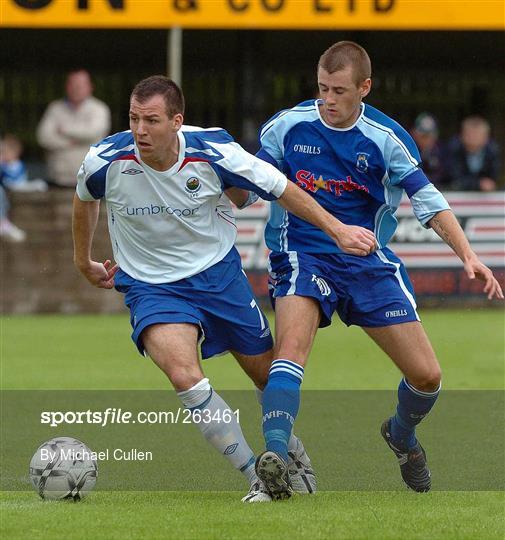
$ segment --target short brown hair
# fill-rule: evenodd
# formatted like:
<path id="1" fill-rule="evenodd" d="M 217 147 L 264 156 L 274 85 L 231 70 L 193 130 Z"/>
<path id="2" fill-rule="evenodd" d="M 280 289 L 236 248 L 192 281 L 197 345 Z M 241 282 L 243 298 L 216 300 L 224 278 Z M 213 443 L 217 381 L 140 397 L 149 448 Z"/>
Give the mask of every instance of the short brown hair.
<path id="1" fill-rule="evenodd" d="M 358 84 L 371 77 L 371 62 L 368 54 L 364 48 L 354 42 L 348 41 L 341 41 L 334 44 L 330 47 L 321 55 L 318 66 L 325 70 L 330 74 L 344 69 L 350 65 L 353 69 L 355 77 L 355 82 Z"/>
<path id="2" fill-rule="evenodd" d="M 165 101 L 167 116 L 172 117 L 176 114 L 184 114 L 185 103 L 182 91 L 177 84 L 166 76 L 159 75 L 155 75 L 142 80 L 134 88 L 129 99 L 136 98 L 141 104 L 156 95 L 161 95 Z"/>

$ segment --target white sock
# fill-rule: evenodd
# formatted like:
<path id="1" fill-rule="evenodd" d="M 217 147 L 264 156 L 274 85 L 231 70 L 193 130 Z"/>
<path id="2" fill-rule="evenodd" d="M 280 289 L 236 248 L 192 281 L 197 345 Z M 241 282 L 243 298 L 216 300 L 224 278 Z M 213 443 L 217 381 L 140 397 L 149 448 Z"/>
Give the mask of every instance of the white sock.
<path id="1" fill-rule="evenodd" d="M 288 452 L 295 452 L 297 449 L 300 442 L 300 440 L 292 431 L 288 443 Z M 262 405 L 262 403 L 263 391 L 256 387 L 255 388 L 257 399 L 259 404 Z"/>
<path id="2" fill-rule="evenodd" d="M 204 378 L 190 389 L 177 393 L 186 408 L 195 411 L 192 422 L 198 426 L 206 440 L 237 469 L 244 474 L 250 483 L 256 480 L 255 465 L 255 457 L 244 437 L 239 423 L 236 416 L 228 405 L 211 386 L 208 379 Z"/>

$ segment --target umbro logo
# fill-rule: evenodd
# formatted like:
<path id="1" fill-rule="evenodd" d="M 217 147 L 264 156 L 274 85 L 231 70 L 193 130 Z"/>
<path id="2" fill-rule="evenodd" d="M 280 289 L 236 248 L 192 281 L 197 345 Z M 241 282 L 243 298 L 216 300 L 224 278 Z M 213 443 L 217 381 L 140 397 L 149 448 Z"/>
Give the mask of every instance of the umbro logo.
<path id="1" fill-rule="evenodd" d="M 133 168 L 130 168 L 122 172 L 122 174 L 133 175 L 142 174 L 143 172 L 142 170 Z"/>
<path id="2" fill-rule="evenodd" d="M 224 454 L 225 455 L 229 455 L 233 454 L 236 450 L 238 446 L 238 443 L 233 443 L 235 444 L 230 445 L 225 449 Z"/>
<path id="3" fill-rule="evenodd" d="M 269 336 L 271 333 L 270 329 L 268 326 L 262 333 L 260 336 L 260 338 L 264 338 Z"/>

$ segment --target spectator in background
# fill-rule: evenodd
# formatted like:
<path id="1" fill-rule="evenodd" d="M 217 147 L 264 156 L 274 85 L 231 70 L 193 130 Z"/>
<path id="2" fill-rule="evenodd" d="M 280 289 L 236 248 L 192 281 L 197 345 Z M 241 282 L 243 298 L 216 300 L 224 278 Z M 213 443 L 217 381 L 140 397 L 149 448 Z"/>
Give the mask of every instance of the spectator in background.
<path id="1" fill-rule="evenodd" d="M 21 155 L 23 150 L 23 146 L 19 138 L 11 134 L 5 134 L 0 141 L 0 176 L 4 187 L 12 191 L 25 192 L 42 192 L 47 191 L 47 184 L 44 180 L 40 179 L 29 180 L 25 164 L 21 159 Z"/>
<path id="2" fill-rule="evenodd" d="M 47 152 L 47 162 L 49 179 L 52 185 L 75 188 L 77 172 L 91 144 L 101 139 L 110 132 L 110 110 L 106 104 L 92 96 L 93 87 L 90 75 L 86 70 L 81 69 L 68 73 L 65 86 L 66 98 L 55 101 L 49 104 L 37 129 L 37 138 L 39 143 Z"/>
<path id="3" fill-rule="evenodd" d="M 451 189 L 465 191 L 477 191 L 490 192 L 496 190 L 500 172 L 500 155 L 498 145 L 490 137 L 490 127 L 488 121 L 479 116 L 469 116 L 462 121 L 460 136 L 452 139 L 449 144 L 448 162 L 449 166 L 448 175 Z"/>
<path id="4" fill-rule="evenodd" d="M 6 191 L 4 187 L 0 176 L 0 238 L 5 241 L 18 243 L 23 242 L 26 238 L 26 233 L 11 222 L 8 217 L 8 211 L 10 206 Z"/>
<path id="5" fill-rule="evenodd" d="M 424 111 L 416 117 L 411 133 L 415 141 L 420 152 L 422 162 L 421 167 L 428 178 L 439 188 L 443 188 L 446 181 L 446 174 L 444 166 L 444 161 L 442 149 L 439 139 L 439 132 L 437 122 L 434 116 Z"/>

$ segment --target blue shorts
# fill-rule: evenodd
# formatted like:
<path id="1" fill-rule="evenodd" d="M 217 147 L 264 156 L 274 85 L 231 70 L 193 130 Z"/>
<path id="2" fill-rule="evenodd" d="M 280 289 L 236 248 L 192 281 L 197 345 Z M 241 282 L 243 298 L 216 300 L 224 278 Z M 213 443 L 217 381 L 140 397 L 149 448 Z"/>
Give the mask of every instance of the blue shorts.
<path id="1" fill-rule="evenodd" d="M 269 264 L 269 287 L 272 303 L 275 308 L 275 298 L 293 295 L 312 297 L 320 304 L 322 315 L 320 327 L 328 326 L 335 311 L 347 326 L 354 325 L 365 327 L 380 327 L 420 320 L 417 312 L 413 288 L 403 264 L 390 249 L 384 248 L 366 257 L 361 257 L 343 254 L 314 254 L 291 251 L 287 252 L 271 252 Z"/>
<path id="2" fill-rule="evenodd" d="M 133 329 L 132 338 L 141 354 L 144 354 L 142 335 L 143 330 L 150 325 L 164 323 L 189 323 L 199 326 L 201 330 L 201 348 L 202 358 L 208 358 L 232 350 L 247 355 L 261 354 L 272 348 L 273 342 L 267 319 L 258 306 L 247 278 L 242 269 L 239 253 L 233 248 L 222 261 L 194 276 L 171 283 L 161 284 L 151 284 L 136 280 L 120 269 L 115 276 L 115 288 L 120 292 L 125 293 L 125 304 L 130 310 L 130 321 Z"/>

